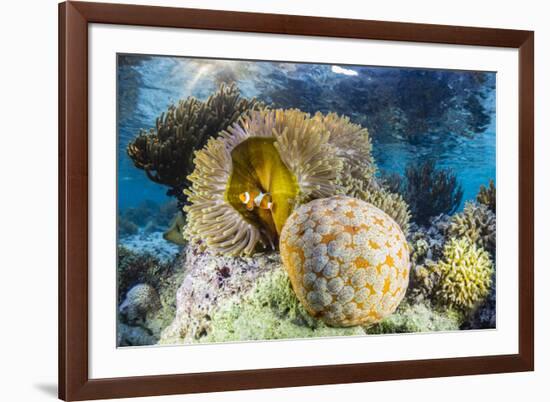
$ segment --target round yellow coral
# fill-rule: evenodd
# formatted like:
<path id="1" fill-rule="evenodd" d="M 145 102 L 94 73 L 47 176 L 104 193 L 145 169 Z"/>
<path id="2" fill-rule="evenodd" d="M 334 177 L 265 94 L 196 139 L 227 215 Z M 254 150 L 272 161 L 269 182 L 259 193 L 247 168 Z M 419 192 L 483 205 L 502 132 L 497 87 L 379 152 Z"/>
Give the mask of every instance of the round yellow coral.
<path id="1" fill-rule="evenodd" d="M 393 313 L 405 294 L 409 279 L 409 250 L 405 236 L 397 223 L 384 212 L 370 204 L 354 198 L 343 196 L 334 196 L 329 198 L 314 200 L 298 208 L 290 215 L 283 228 L 280 241 L 281 257 L 298 298 L 309 313 L 321 319 L 332 326 L 370 325 Z"/>

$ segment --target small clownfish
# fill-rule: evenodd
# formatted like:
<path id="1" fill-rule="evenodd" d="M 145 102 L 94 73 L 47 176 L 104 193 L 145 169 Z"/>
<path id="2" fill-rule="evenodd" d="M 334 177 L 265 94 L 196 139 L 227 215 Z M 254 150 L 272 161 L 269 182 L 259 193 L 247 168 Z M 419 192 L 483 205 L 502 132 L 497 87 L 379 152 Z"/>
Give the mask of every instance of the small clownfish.
<path id="1" fill-rule="evenodd" d="M 266 210 L 272 210 L 273 204 L 271 201 L 271 197 L 269 193 L 264 193 L 260 191 L 253 191 L 251 192 L 245 192 L 240 194 L 239 198 L 243 204 L 245 204 L 248 211 L 252 211 L 256 207 Z"/>

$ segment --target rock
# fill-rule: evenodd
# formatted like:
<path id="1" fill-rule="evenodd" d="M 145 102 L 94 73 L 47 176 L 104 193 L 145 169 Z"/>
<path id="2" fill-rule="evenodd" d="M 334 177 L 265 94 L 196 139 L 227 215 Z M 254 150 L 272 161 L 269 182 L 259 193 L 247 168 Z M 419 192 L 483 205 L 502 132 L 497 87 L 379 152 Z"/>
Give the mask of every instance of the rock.
<path id="1" fill-rule="evenodd" d="M 130 326 L 119 322 L 117 326 L 117 346 L 138 346 L 151 345 L 156 343 L 157 339 L 153 336 L 145 329 L 139 326 Z"/>
<path id="2" fill-rule="evenodd" d="M 280 256 L 276 253 L 261 254 L 251 257 L 239 257 L 217 256 L 207 251 L 201 251 L 200 246 L 196 244 L 188 244 L 183 262 L 183 269 L 186 273 L 185 277 L 176 294 L 176 315 L 173 321 L 161 334 L 160 343 L 165 344 L 195 342 L 206 335 L 210 328 L 211 316 L 218 305 L 233 298 L 242 298 L 258 279 L 280 265 Z"/>

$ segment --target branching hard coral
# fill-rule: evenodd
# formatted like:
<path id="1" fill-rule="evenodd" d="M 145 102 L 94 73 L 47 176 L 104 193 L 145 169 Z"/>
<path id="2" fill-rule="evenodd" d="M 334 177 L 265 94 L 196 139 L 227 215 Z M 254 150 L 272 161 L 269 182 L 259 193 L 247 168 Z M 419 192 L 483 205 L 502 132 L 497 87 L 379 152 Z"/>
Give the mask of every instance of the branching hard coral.
<path id="1" fill-rule="evenodd" d="M 447 230 L 447 236 L 457 238 L 467 237 L 472 242 L 490 252 L 494 257 L 496 242 L 496 215 L 485 205 L 467 202 L 463 212 L 453 215 L 449 226 Z"/>
<path id="2" fill-rule="evenodd" d="M 463 195 L 463 191 L 462 187 L 458 182 L 456 175 L 449 169 L 437 169 L 434 160 L 429 160 L 419 165 L 411 164 L 406 168 L 405 178 L 406 178 L 402 186 L 401 193 L 409 205 L 411 209 L 413 220 L 420 225 L 424 225 L 428 224 L 431 217 L 438 215 L 442 213 L 451 214 L 455 212 L 459 206 Z"/>
<path id="3" fill-rule="evenodd" d="M 439 270 L 437 270 L 437 263 L 430 259 L 425 259 L 422 265 L 416 264 L 411 268 L 409 290 L 407 294 L 407 299 L 411 301 L 414 304 L 421 302 L 431 302 L 435 297 L 435 292 L 441 278 Z"/>
<path id="4" fill-rule="evenodd" d="M 364 139 L 366 133 L 345 119 L 333 115 L 325 116 L 318 114 L 313 117 L 298 110 L 297 109 L 252 111 L 226 130 L 217 139 L 210 139 L 204 148 L 195 154 L 195 170 L 188 178 L 193 185 L 184 191 L 192 205 L 184 207 L 189 217 L 185 235 L 191 239 L 201 239 L 211 251 L 230 255 L 249 254 L 254 252 L 258 243 L 274 248 L 283 225 L 295 206 L 311 199 L 326 197 L 343 192 L 342 177 L 345 165 L 350 172 L 356 160 L 366 160 L 358 169 L 365 169 L 371 159 L 369 146 L 359 148 L 352 137 L 358 136 Z M 271 201 L 264 209 L 255 204 L 251 207 L 242 201 L 252 194 L 267 195 Z M 356 147 L 352 151 L 346 147 Z"/>
<path id="5" fill-rule="evenodd" d="M 491 179 L 488 186 L 486 188 L 484 185 L 480 186 L 479 192 L 476 197 L 476 201 L 480 204 L 485 205 L 493 212 L 496 213 L 496 188 L 493 180 Z"/>
<path id="6" fill-rule="evenodd" d="M 182 190 L 191 184 L 186 177 L 193 171 L 194 151 L 203 147 L 210 137 L 214 136 L 235 122 L 250 110 L 258 108 L 259 104 L 255 99 L 249 100 L 240 97 L 239 91 L 235 85 L 227 86 L 222 84 L 217 92 L 203 102 L 191 97 L 181 101 L 176 105 L 171 105 L 156 121 L 156 129 L 147 131 L 142 130 L 136 138 L 130 142 L 126 151 L 136 167 L 143 169 L 151 180 L 169 187 L 168 194 L 177 197 L 181 204 L 187 202 Z"/>
<path id="7" fill-rule="evenodd" d="M 453 238 L 444 246 L 444 258 L 433 267 L 440 278 L 435 288 L 435 297 L 438 304 L 464 312 L 470 312 L 486 299 L 490 292 L 494 268 L 488 252 L 472 243 L 468 238 L 457 239 Z"/>
<path id="8" fill-rule="evenodd" d="M 334 336 L 364 335 L 365 331 L 361 327 L 343 328 L 329 328 L 321 320 L 313 318 L 306 312 L 293 291 L 287 274 L 280 268 L 260 278 L 254 287 L 247 295 L 240 299 L 230 299 L 219 307 L 212 315 L 210 329 L 206 337 L 201 338 L 201 342 L 217 342 L 258 340 L 300 338 Z"/>

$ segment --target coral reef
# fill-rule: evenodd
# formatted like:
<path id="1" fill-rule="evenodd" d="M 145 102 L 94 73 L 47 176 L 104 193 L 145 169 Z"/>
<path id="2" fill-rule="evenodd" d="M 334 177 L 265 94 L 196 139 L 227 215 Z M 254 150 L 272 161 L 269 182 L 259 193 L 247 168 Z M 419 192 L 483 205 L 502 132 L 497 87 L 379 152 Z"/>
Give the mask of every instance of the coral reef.
<path id="1" fill-rule="evenodd" d="M 295 206 L 312 199 L 325 197 L 344 192 L 346 186 L 365 186 L 361 181 L 367 182 L 375 169 L 370 152 L 371 148 L 367 131 L 349 122 L 347 118 L 330 114 L 325 116 L 319 113 L 312 117 L 297 109 L 252 111 L 222 133 L 218 138 L 209 140 L 205 148 L 195 153 L 195 171 L 188 177 L 193 186 L 185 190 L 191 205 L 185 207 L 188 221 L 186 236 L 190 239 L 203 239 L 210 250 L 216 253 L 229 255 L 252 254 L 260 243 L 264 248 L 275 248 L 278 237 L 285 221 Z M 240 198 L 245 192 L 267 194 L 271 196 L 273 208 L 268 209 L 254 208 L 250 211 Z M 346 182 L 347 178 L 354 179 L 353 183 Z"/>
<path id="2" fill-rule="evenodd" d="M 311 317 L 301 305 L 292 289 L 288 276 L 280 266 L 280 265 L 260 278 L 244 297 L 231 299 L 216 309 L 212 316 L 210 331 L 206 337 L 202 338 L 200 342 L 217 342 L 279 339 L 335 336 L 364 335 L 364 331 L 361 327 L 341 328 L 331 328 L 324 324 L 321 320 Z"/>
<path id="3" fill-rule="evenodd" d="M 171 323 L 175 315 L 176 291 L 182 281 L 185 274 L 180 258 L 176 258 L 168 262 L 164 262 L 148 253 L 133 252 L 126 248 L 119 246 L 118 281 L 118 297 L 119 301 L 118 316 L 118 346 L 137 346 L 154 344 L 159 340 L 161 331 Z"/>
<path id="4" fill-rule="evenodd" d="M 422 265 L 428 260 L 437 260 L 442 257 L 443 247 L 446 241 L 446 236 L 447 230 L 450 224 L 450 216 L 442 214 L 435 217 L 431 218 L 428 226 L 419 226 L 414 223 L 410 225 L 408 239 L 411 249 L 411 262 L 415 265 Z"/>
<path id="5" fill-rule="evenodd" d="M 156 121 L 156 130 L 143 131 L 127 146 L 127 153 L 137 168 L 143 169 L 151 180 L 169 187 L 168 194 L 177 197 L 181 205 L 186 202 L 186 195 L 181 191 L 190 185 L 187 177 L 193 170 L 194 151 L 203 148 L 209 138 L 217 134 L 235 122 L 243 115 L 259 106 L 256 100 L 248 100 L 240 97 L 239 91 L 234 85 L 226 86 L 222 84 L 217 92 L 212 95 L 204 102 L 198 100 L 192 97 L 182 100 L 176 105 L 171 105 Z"/>
<path id="6" fill-rule="evenodd" d="M 158 228 L 158 230 L 165 230 L 170 227 L 173 223 L 175 218 L 182 212 L 178 205 L 177 201 L 172 199 L 167 202 L 161 204 L 155 212 L 153 216 L 153 221 L 155 228 Z"/>
<path id="7" fill-rule="evenodd" d="M 137 252 L 123 246 L 118 246 L 117 253 L 118 262 L 117 263 L 117 289 L 118 301 L 120 304 L 129 290 L 134 286 L 141 283 L 146 283 L 152 286 L 156 289 L 160 289 L 165 287 L 166 282 L 169 282 L 178 269 L 178 267 L 170 261 L 163 261 L 157 256 L 150 253 Z"/>
<path id="8" fill-rule="evenodd" d="M 490 292 L 492 284 L 494 268 L 489 255 L 484 249 L 475 245 L 466 238 L 457 239 L 451 238 L 444 248 L 444 258 L 433 265 L 432 269 L 440 278 L 434 288 L 435 292 L 434 297 L 440 305 L 466 312 L 474 311 L 486 299 Z"/>
<path id="9" fill-rule="evenodd" d="M 351 197 L 334 196 L 329 198 L 315 200 L 296 209 L 289 218 L 283 229 L 280 242 L 281 257 L 298 298 L 311 315 L 320 318 L 331 326 L 341 326 L 366 325 L 376 323 L 394 311 L 405 294 L 409 280 L 409 250 L 404 234 L 396 223 L 383 211 L 363 201 Z"/>
<path id="10" fill-rule="evenodd" d="M 486 188 L 484 185 L 480 186 L 479 192 L 476 197 L 476 201 L 480 204 L 485 205 L 494 213 L 496 213 L 496 188 L 493 180 L 490 180 L 489 184 Z"/>
<path id="11" fill-rule="evenodd" d="M 496 74 L 434 70 L 279 63 L 262 63 L 204 59 L 167 61 L 159 57 L 119 56 L 119 127 L 121 144 L 134 134 L 121 158 L 118 225 L 117 342 L 118 346 L 217 342 L 420 332 L 495 327 L 495 267 L 496 189 L 494 181 L 484 182 L 474 200 L 460 210 L 464 193 L 473 198 L 481 177 L 489 172 L 494 161 L 485 140 L 495 135 L 492 123 Z M 159 102 L 181 97 L 182 91 L 196 95 L 173 104 L 151 124 Z M 151 201 L 135 204 L 138 194 L 157 199 L 161 188 L 169 191 L 171 203 L 160 205 Z M 259 99 L 245 99 L 232 81 L 238 82 L 244 94 L 255 94 Z M 141 180 L 161 184 L 141 191 Z M 404 174 L 379 172 L 375 159 L 381 168 Z M 463 160 L 464 150 L 471 152 L 467 161 Z M 370 135 L 377 139 L 374 151 Z"/>
<path id="12" fill-rule="evenodd" d="M 496 218 L 495 213 L 490 210 L 486 205 L 469 202 L 467 202 L 463 212 L 453 215 L 451 218 L 450 224 L 447 230 L 447 236 L 453 238 L 461 238 L 466 237 L 472 242 L 490 252 L 493 258 L 495 254 L 496 240 Z"/>
<path id="13" fill-rule="evenodd" d="M 495 292 L 495 278 L 494 269 L 491 262 L 487 263 L 487 258 L 493 250 L 483 248 L 483 240 L 495 235 L 479 236 L 487 231 L 478 227 L 491 227 L 494 232 L 494 220 L 491 225 L 479 224 L 488 220 L 480 219 L 477 214 L 494 218 L 494 214 L 485 206 L 467 202 L 465 211 L 451 217 L 443 215 L 430 219 L 430 227 L 419 227 L 412 225 L 409 240 L 412 249 L 411 254 L 412 263 L 409 288 L 406 298 L 410 304 L 426 303 L 433 304 L 445 309 L 446 314 L 454 314 L 453 310 L 459 310 L 457 306 L 446 302 L 437 296 L 437 291 L 441 292 L 442 276 L 441 266 L 449 263 L 454 258 L 449 251 L 453 241 L 465 244 L 474 244 L 478 253 L 480 266 L 487 268 L 493 273 L 489 275 L 491 281 L 487 296 L 483 296 L 485 290 L 476 296 L 479 300 L 470 307 L 460 308 L 461 322 L 461 329 L 480 328 L 495 328 L 496 313 Z M 470 255 L 471 264 L 477 258 L 471 249 L 461 253 Z M 467 229 L 457 229 L 458 223 L 467 220 L 473 224 L 463 224 Z M 468 291 L 477 292 L 476 285 L 466 285 Z M 485 244 L 495 246 L 492 241 Z M 456 256 L 457 260 L 463 257 Z M 462 249 L 468 250 L 469 246 Z"/>
<path id="14" fill-rule="evenodd" d="M 462 318 L 461 314 L 447 310 L 436 310 L 428 303 L 414 303 L 402 302 L 397 309 L 395 313 L 385 318 L 380 322 L 366 329 L 367 334 L 405 333 L 413 333 L 439 331 L 451 331 L 460 329 Z"/>
<path id="15" fill-rule="evenodd" d="M 457 179 L 456 175 L 449 169 L 438 169 L 435 164 L 435 160 L 428 160 L 421 164 L 409 164 L 406 169 L 405 173 L 405 177 L 398 186 L 400 189 L 399 191 L 410 207 L 414 222 L 420 225 L 427 225 L 430 218 L 442 214 L 453 214 L 458 208 L 461 202 L 463 194 L 463 190 Z M 393 175 L 391 187 L 397 187 L 396 179 Z"/>
<path id="16" fill-rule="evenodd" d="M 151 286 L 147 284 L 142 283 L 134 286 L 128 291 L 124 300 L 119 307 L 119 314 L 124 317 L 124 321 L 131 323 L 138 323 L 146 320 L 147 317 L 157 312 L 161 307 L 160 299 L 155 289 Z"/>

